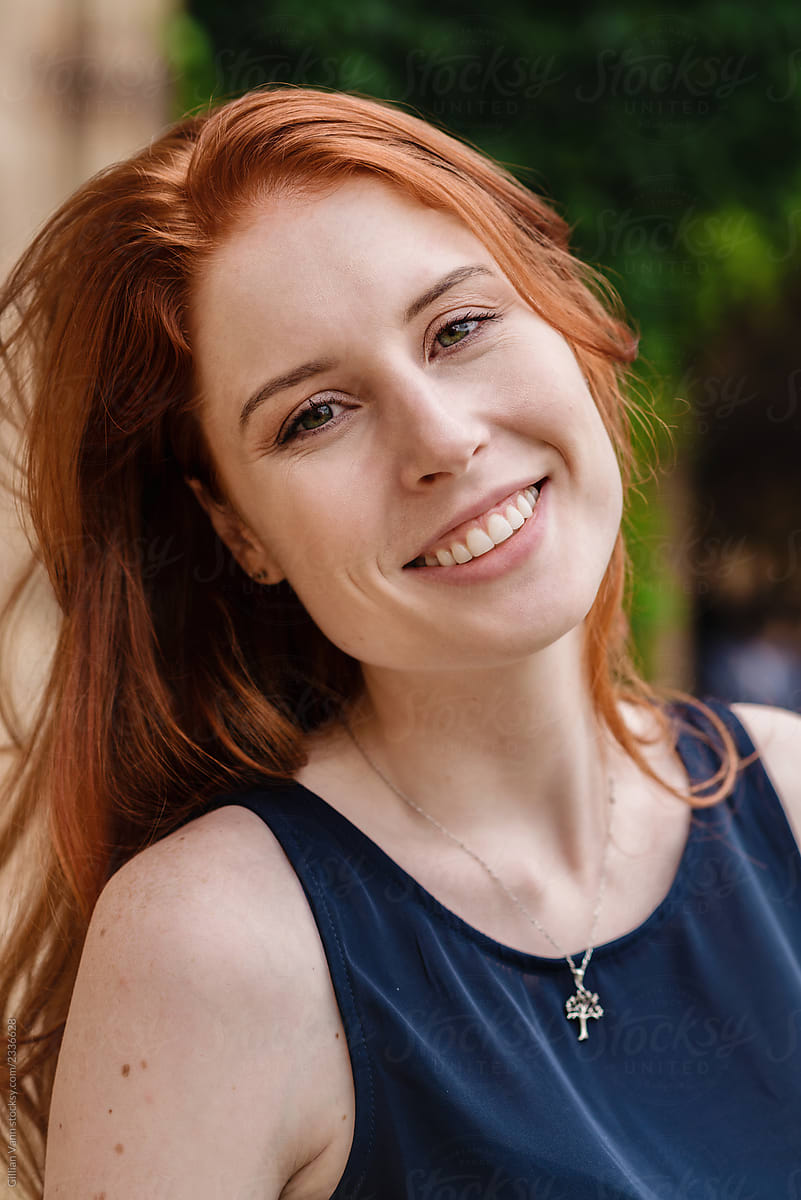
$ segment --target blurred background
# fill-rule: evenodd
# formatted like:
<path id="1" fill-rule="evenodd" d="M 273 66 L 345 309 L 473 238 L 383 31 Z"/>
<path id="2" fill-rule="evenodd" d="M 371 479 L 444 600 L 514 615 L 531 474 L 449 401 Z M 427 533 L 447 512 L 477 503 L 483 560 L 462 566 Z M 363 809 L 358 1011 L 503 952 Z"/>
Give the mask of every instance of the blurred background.
<path id="1" fill-rule="evenodd" d="M 783 705 L 801 711 L 801 257 L 801 16 L 796 3 L 777 0 L 751 8 L 699 2 L 645 14 L 638 3 L 540 8 L 515 0 L 454 6 L 407 0 L 401 11 L 388 0 L 308 0 L 296 8 L 262 0 L 55 0 L 15 0 L 3 9 L 0 45 L 0 267 L 4 273 L 47 215 L 87 176 L 142 146 L 177 117 L 272 81 L 352 91 L 393 101 L 481 148 L 550 200 L 571 224 L 575 251 L 605 272 L 641 331 L 641 356 L 632 399 L 651 397 L 661 421 L 637 421 L 636 433 L 641 470 L 625 522 L 632 561 L 631 620 L 639 662 L 647 678 L 705 695 Z M 21 543 L 9 511 L 5 514 L 4 580 L 8 587 Z M 25 641 L 33 656 L 54 619 L 43 597 Z"/>

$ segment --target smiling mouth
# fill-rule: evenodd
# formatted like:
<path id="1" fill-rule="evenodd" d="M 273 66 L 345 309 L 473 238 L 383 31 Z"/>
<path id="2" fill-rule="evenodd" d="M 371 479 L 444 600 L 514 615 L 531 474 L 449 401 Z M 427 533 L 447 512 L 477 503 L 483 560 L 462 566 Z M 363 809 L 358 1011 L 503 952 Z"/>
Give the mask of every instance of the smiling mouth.
<path id="1" fill-rule="evenodd" d="M 538 502 L 540 493 L 548 478 L 544 477 L 518 493 L 515 502 L 508 502 L 504 508 L 490 510 L 489 515 L 475 521 L 463 538 L 455 539 L 449 547 L 441 546 L 436 554 L 421 555 L 405 564 L 403 570 L 424 567 L 453 566 L 468 562 L 491 551 L 514 535 L 531 517 Z"/>

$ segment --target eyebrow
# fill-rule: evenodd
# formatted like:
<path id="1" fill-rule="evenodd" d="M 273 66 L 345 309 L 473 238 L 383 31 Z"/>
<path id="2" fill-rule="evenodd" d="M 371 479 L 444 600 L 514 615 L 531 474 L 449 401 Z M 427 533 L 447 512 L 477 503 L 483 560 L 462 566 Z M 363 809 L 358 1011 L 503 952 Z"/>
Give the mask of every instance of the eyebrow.
<path id="1" fill-rule="evenodd" d="M 267 400 L 279 392 L 296 386 L 307 379 L 337 365 L 338 360 L 329 357 L 312 360 L 278 376 L 259 388 L 244 404 L 239 414 L 239 427 L 242 434 L 253 412 Z M 468 278 L 477 275 L 497 276 L 485 265 L 475 264 L 455 269 L 434 284 L 408 306 L 403 315 L 403 322 L 406 326 L 421 312 L 445 292 Z"/>

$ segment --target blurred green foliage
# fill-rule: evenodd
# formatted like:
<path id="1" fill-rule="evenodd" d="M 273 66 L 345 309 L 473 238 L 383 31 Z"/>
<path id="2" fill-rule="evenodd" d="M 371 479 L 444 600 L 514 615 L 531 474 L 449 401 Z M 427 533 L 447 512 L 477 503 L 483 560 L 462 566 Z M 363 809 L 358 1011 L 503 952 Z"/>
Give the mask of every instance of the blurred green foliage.
<path id="1" fill-rule="evenodd" d="M 554 203 L 571 224 L 577 254 L 601 268 L 620 294 L 642 335 L 638 392 L 650 394 L 660 419 L 675 431 L 671 442 L 662 425 L 636 426 L 642 463 L 689 454 L 695 431 L 687 372 L 700 348 L 740 307 L 759 305 L 768 323 L 798 265 L 801 204 L 801 17 L 795 0 L 748 8 L 710 2 L 645 12 L 638 2 L 541 9 L 508 0 L 489 5 L 436 5 L 410 0 L 400 9 L 386 0 L 307 0 L 297 8 L 247 0 L 191 0 L 188 12 L 175 16 L 167 32 L 167 49 L 175 83 L 175 117 L 272 81 L 355 91 L 391 100 L 478 146 Z M 626 527 L 633 561 L 632 626 L 643 670 L 654 675 L 654 649 L 660 629 L 687 622 L 692 596 L 662 551 L 671 538 L 671 511 L 655 500 L 655 483 L 645 468 L 641 485 L 633 491 Z"/>

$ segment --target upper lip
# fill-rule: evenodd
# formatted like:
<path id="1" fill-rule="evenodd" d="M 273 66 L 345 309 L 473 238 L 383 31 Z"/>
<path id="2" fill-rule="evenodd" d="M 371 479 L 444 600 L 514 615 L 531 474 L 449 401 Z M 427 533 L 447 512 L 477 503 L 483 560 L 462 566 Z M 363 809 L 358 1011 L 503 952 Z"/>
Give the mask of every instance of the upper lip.
<path id="1" fill-rule="evenodd" d="M 427 540 L 424 547 L 429 547 L 438 543 L 450 533 L 465 522 L 478 518 L 509 496 L 531 486 L 533 482 L 545 480 L 546 476 L 536 474 L 527 476 L 523 482 L 504 486 L 496 489 L 480 498 L 469 502 L 457 513 L 451 516 L 445 526 Z M 419 551 L 410 561 L 411 562 L 429 551 L 425 548 Z"/>

